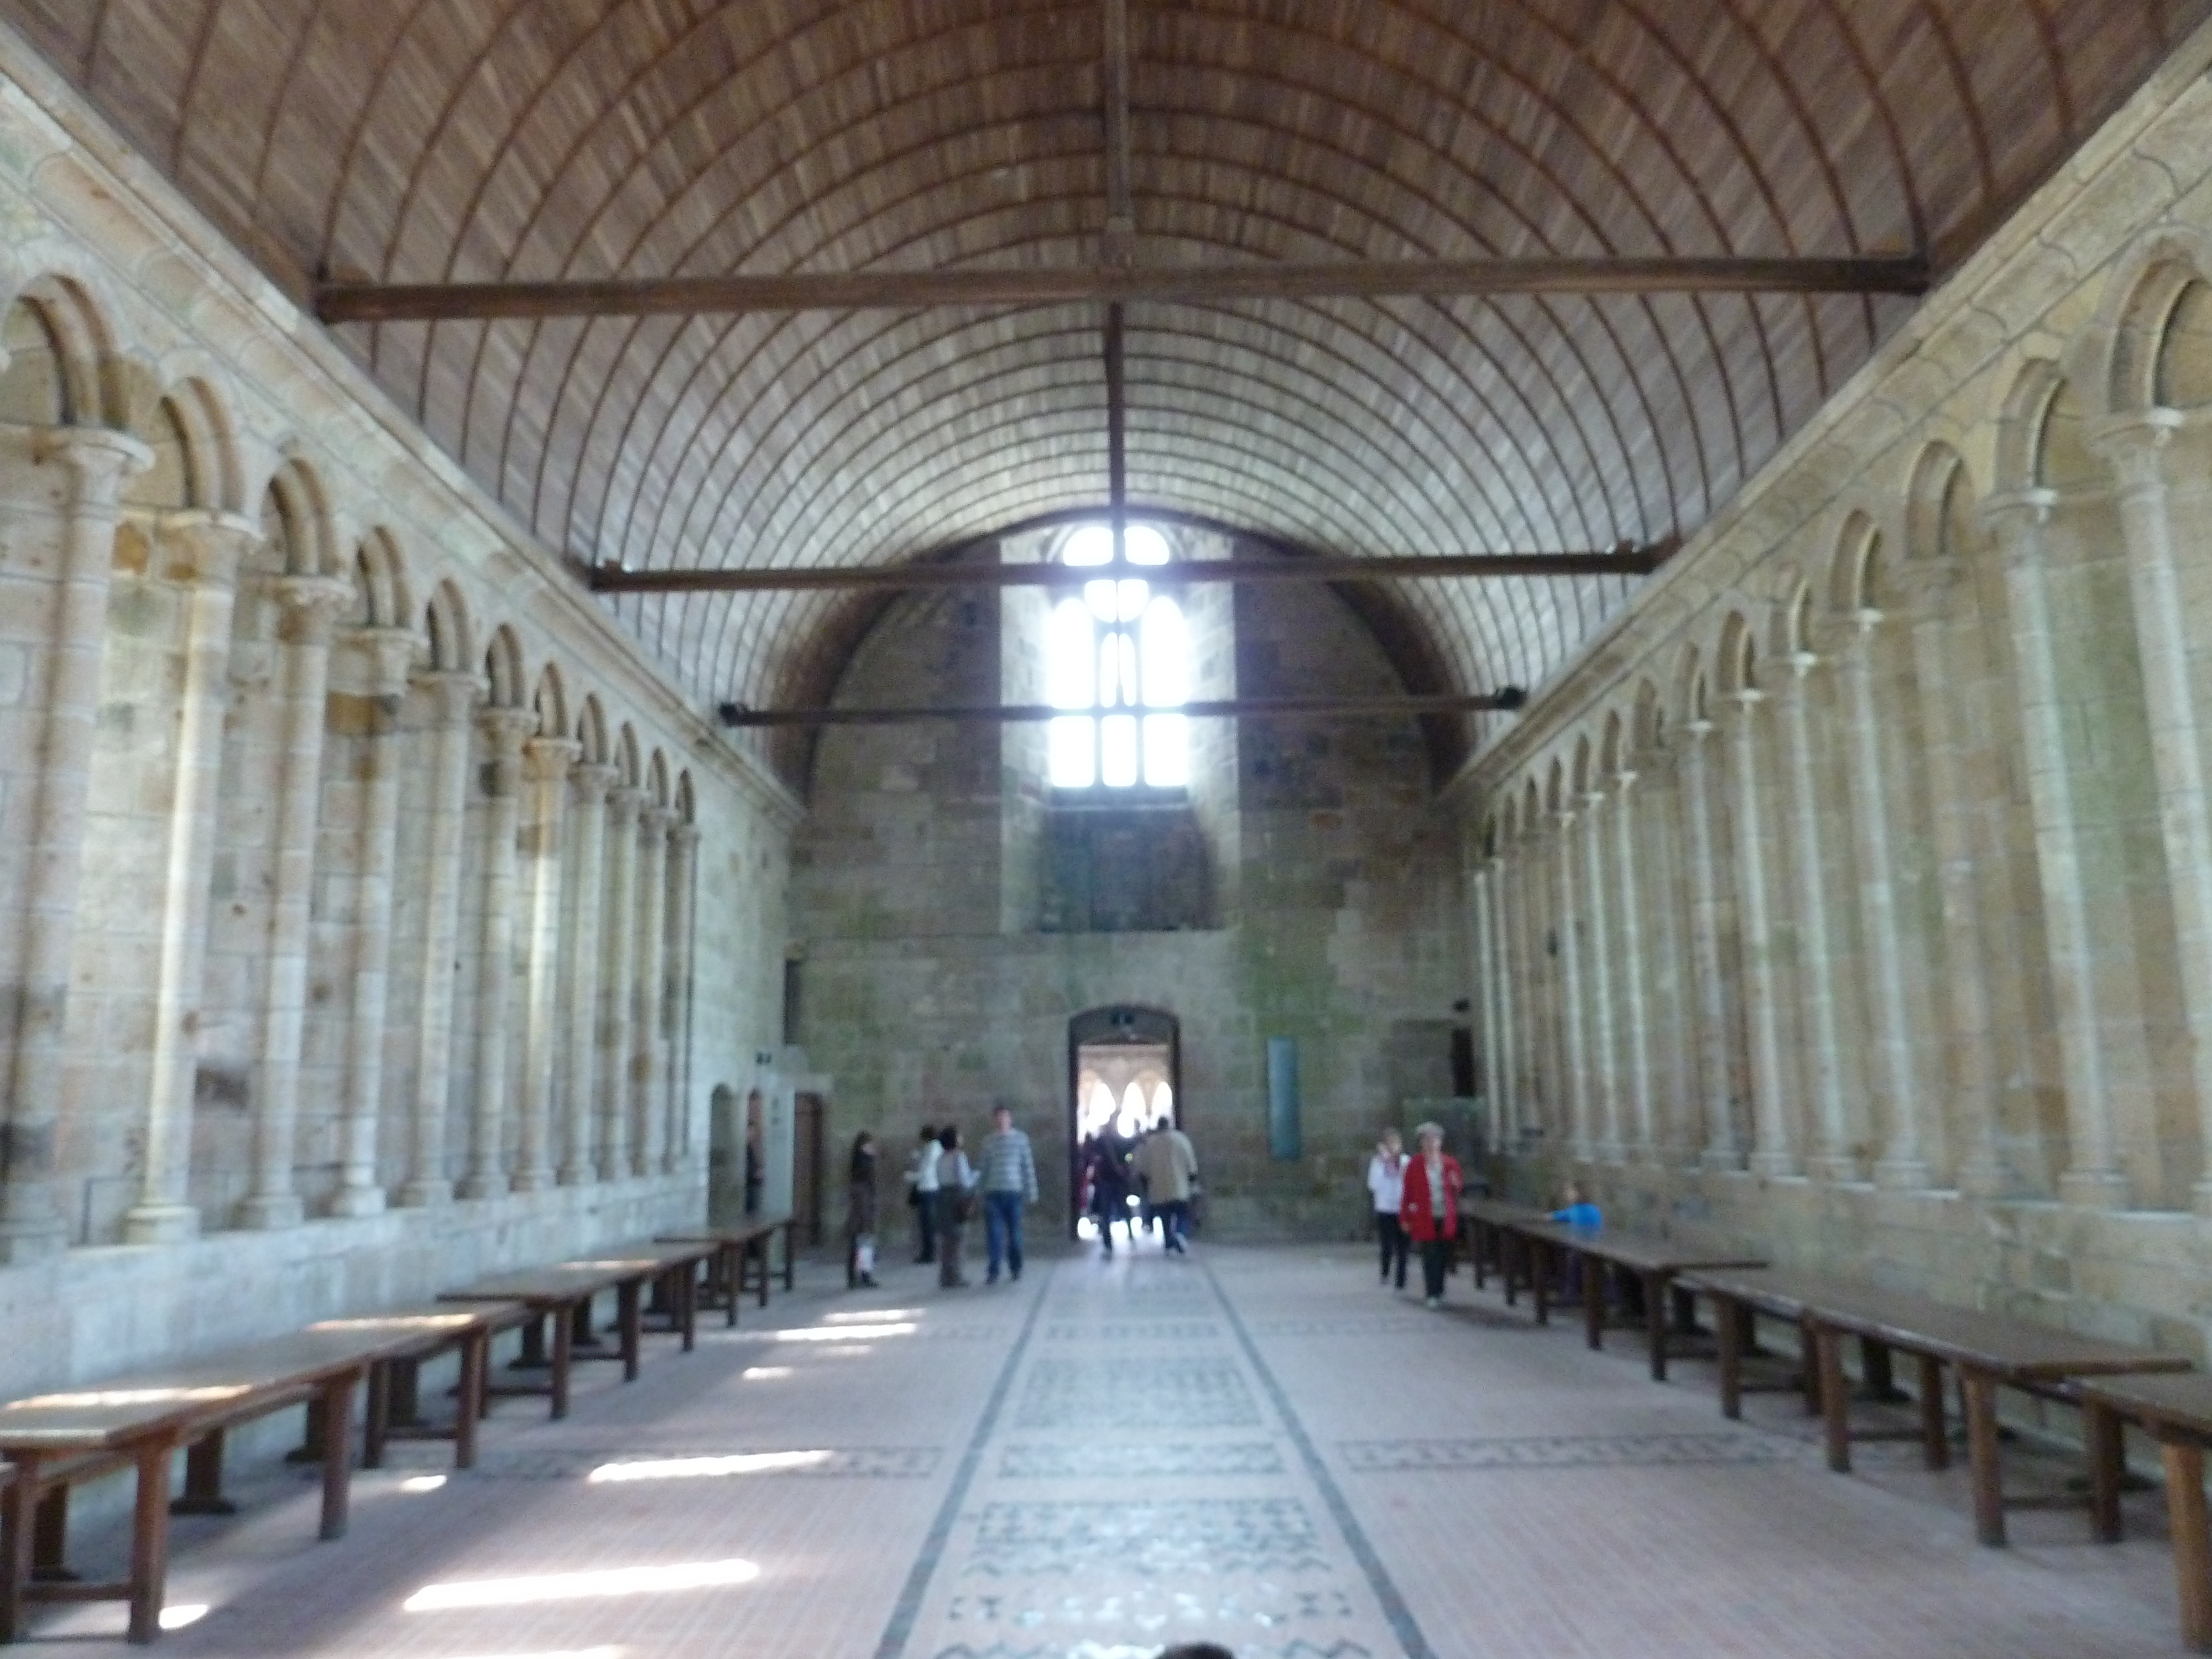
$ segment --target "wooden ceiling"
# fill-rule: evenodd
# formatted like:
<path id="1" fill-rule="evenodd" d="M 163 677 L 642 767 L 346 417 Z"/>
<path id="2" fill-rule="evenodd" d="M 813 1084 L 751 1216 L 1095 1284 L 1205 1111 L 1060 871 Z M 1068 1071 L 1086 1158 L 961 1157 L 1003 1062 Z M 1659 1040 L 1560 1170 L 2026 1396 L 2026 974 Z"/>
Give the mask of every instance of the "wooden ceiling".
<path id="1" fill-rule="evenodd" d="M 1103 0 L 0 0 L 7 18 L 280 282 L 305 300 L 317 275 L 390 283 L 1099 264 L 1109 190 Z M 1940 269 L 1971 246 L 2143 78 L 2208 0 L 1129 0 L 1128 180 L 1138 264 L 1528 257 L 1927 255 Z M 1693 531 L 1911 310 L 1896 295 L 1534 295 L 1134 302 L 1127 308 L 1128 497 L 1325 553 L 1398 555 L 1603 549 Z M 401 404 L 544 539 L 580 560 L 643 568 L 899 562 L 1029 518 L 1103 501 L 1108 460 L 1097 305 L 349 325 L 338 330 Z M 1402 584 L 1402 608 L 1458 690 L 1536 684 L 1627 596 L 1631 578 L 1529 578 Z M 706 697 L 770 705 L 824 674 L 834 594 L 626 596 L 608 601 Z"/>

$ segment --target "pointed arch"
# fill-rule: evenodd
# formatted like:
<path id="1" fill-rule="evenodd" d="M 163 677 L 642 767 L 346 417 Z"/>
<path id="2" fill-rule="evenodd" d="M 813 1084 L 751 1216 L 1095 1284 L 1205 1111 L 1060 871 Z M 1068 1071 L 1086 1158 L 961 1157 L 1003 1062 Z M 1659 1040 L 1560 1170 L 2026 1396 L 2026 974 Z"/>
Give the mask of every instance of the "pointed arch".
<path id="1" fill-rule="evenodd" d="M 2047 487 L 2044 481 L 2045 434 L 2053 406 L 2065 388 L 2066 382 L 2058 364 L 2045 358 L 2025 363 L 2016 378 L 1999 418 L 1996 444 L 1996 486 L 1998 493 L 2008 494 Z"/>
<path id="2" fill-rule="evenodd" d="M 618 774 L 621 787 L 634 789 L 640 786 L 643 775 L 638 739 L 633 726 L 626 722 L 620 728 L 613 758 Z"/>
<path id="3" fill-rule="evenodd" d="M 263 497 L 261 517 L 264 540 L 284 574 L 316 575 L 337 573 L 341 568 L 335 555 L 336 538 L 328 501 L 319 479 L 312 465 L 298 457 L 288 458 L 271 477 Z"/>
<path id="4" fill-rule="evenodd" d="M 525 705 L 526 683 L 523 653 L 519 640 L 510 626 L 502 624 L 494 631 L 485 651 L 483 668 L 489 685 L 489 703 L 495 708 L 520 708 Z"/>
<path id="5" fill-rule="evenodd" d="M 1827 583 L 1830 610 L 1845 618 L 1864 611 L 1878 609 L 1882 551 L 1881 533 L 1871 517 L 1855 508 L 1847 517 L 1837 539 Z"/>
<path id="6" fill-rule="evenodd" d="M 442 672 L 469 672 L 475 667 L 476 655 L 473 629 L 465 600 L 456 585 L 449 580 L 441 583 L 426 607 L 424 629 L 428 641 L 432 668 Z"/>
<path id="7" fill-rule="evenodd" d="M 656 748 L 653 752 L 647 769 L 643 786 L 653 805 L 665 809 L 671 804 L 671 787 L 668 763 L 663 751 Z"/>
<path id="8" fill-rule="evenodd" d="M 610 748 L 604 708 L 597 694 L 590 694 L 584 698 L 574 732 L 580 745 L 580 760 L 587 765 L 604 765 L 609 762 Z"/>
<path id="9" fill-rule="evenodd" d="M 1753 630 L 1741 611 L 1731 611 L 1724 620 L 1716 655 L 1718 689 L 1723 696 L 1731 696 L 1758 688 L 1758 649 Z"/>
<path id="10" fill-rule="evenodd" d="M 1971 475 L 1964 459 L 1948 442 L 1931 442 L 1918 457 L 1909 485 L 1906 506 L 1905 557 L 1909 561 L 1945 560 L 1964 556 L 1966 537 L 1971 533 L 1974 494 Z"/>
<path id="11" fill-rule="evenodd" d="M 540 671 L 532 704 L 539 719 L 538 733 L 543 738 L 564 738 L 569 729 L 566 690 L 557 665 L 549 663 Z"/>
<path id="12" fill-rule="evenodd" d="M 394 535 L 380 526 L 371 529 L 360 544 L 356 554 L 355 575 L 362 602 L 361 615 L 367 626 L 386 629 L 408 627 L 415 614 L 404 556 Z"/>

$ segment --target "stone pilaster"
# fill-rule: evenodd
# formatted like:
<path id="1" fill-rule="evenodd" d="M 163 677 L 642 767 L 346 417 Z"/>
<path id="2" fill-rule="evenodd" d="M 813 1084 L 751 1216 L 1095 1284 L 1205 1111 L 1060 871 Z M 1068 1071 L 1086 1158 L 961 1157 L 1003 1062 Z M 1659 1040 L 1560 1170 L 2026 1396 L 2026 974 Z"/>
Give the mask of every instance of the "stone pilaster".
<path id="1" fill-rule="evenodd" d="M 632 984 L 636 952 L 633 936 L 636 908 L 637 822 L 646 799 L 641 791 L 623 787 L 611 791 L 607 798 L 605 878 L 601 932 L 604 950 L 599 987 L 599 1101 L 602 1120 L 600 1140 L 602 1178 L 611 1181 L 625 1179 L 632 1173 L 629 1133 Z"/>
<path id="2" fill-rule="evenodd" d="M 1863 1173 L 1853 1144 L 1844 1103 L 1820 799 L 1810 723 L 1810 676 L 1819 659 L 1802 651 L 1786 659 L 1791 678 L 1789 693 L 1780 700 L 1795 850 L 1790 863 L 1796 878 L 1796 927 L 1800 944 L 1798 979 L 1806 1037 L 1805 1079 L 1820 1140 L 1808 1172 L 1826 1181 L 1858 1181 Z"/>
<path id="3" fill-rule="evenodd" d="M 668 1052 L 669 1169 L 672 1171 L 692 1169 L 700 1160 L 693 1133 L 693 1103 L 691 1099 L 690 1015 L 695 981 L 697 853 L 702 834 L 696 824 L 678 821 L 668 830 L 667 883 L 669 913 L 666 1013 Z"/>
<path id="4" fill-rule="evenodd" d="M 270 589 L 279 611 L 282 743 L 274 874 L 262 1028 L 263 1053 L 252 1146 L 252 1185 L 239 1218 L 246 1227 L 269 1230 L 298 1225 L 305 1213 L 295 1182 L 301 1068 L 306 1024 L 309 935 L 316 837 L 319 814 L 331 632 L 337 618 L 355 596 L 350 582 L 329 577 L 292 575 L 275 580 Z"/>
<path id="5" fill-rule="evenodd" d="M 596 1033 L 598 1024 L 601 909 L 605 882 L 604 865 L 607 794 L 618 776 L 613 768 L 596 764 L 575 766 L 570 773 L 569 865 L 566 884 L 568 913 L 564 940 L 566 971 L 562 998 L 563 1046 L 560 1095 L 566 1125 L 559 1178 L 563 1185 L 585 1185 L 599 1178 L 594 1157 L 595 1103 L 599 1098 Z"/>
<path id="6" fill-rule="evenodd" d="M 1484 1080 L 1490 1109 L 1492 1141 L 1502 1149 L 1514 1146 L 1516 1139 L 1508 1095 L 1509 1058 L 1504 1016 L 1499 994 L 1505 971 L 1497 931 L 1501 860 L 1493 856 L 1485 859 L 1472 874 L 1477 1004 L 1480 1017 L 1484 1054 Z"/>
<path id="7" fill-rule="evenodd" d="M 631 1054 L 629 1073 L 635 1136 L 633 1148 L 633 1171 L 641 1176 L 663 1173 L 667 1156 L 666 1124 L 662 1099 L 666 895 L 665 873 L 667 830 L 672 819 L 666 809 L 648 802 L 639 811 L 635 878 L 637 897 L 633 934 L 635 956 L 632 976 Z"/>
<path id="8" fill-rule="evenodd" d="M 1595 1156 L 1604 1164 L 1619 1164 L 1625 1158 L 1613 975 L 1613 952 L 1608 908 L 1608 884 L 1604 859 L 1606 794 L 1595 789 L 1584 794 L 1580 839 L 1584 870 L 1584 912 L 1588 919 L 1586 971 L 1590 997 L 1589 1056 L 1599 1139 Z"/>
<path id="9" fill-rule="evenodd" d="M 1644 939 L 1636 846 L 1638 822 L 1632 790 L 1638 774 L 1624 767 L 1613 778 L 1618 798 L 1610 816 L 1613 834 L 1614 879 L 1619 904 L 1624 1049 L 1626 1060 L 1626 1097 L 1630 1112 L 1630 1151 L 1638 1158 L 1650 1159 L 1656 1148 L 1650 1021 L 1645 975 Z"/>
<path id="10" fill-rule="evenodd" d="M 1695 1011 L 1697 1072 L 1705 1120 L 1704 1165 L 1718 1172 L 1741 1170 L 1745 1163 L 1731 1102 L 1729 1025 L 1723 977 L 1718 868 L 1711 815 L 1711 774 L 1707 745 L 1716 728 L 1708 720 L 1689 722 L 1683 759 L 1681 800 L 1687 845 L 1691 892 L 1690 950 Z"/>
<path id="11" fill-rule="evenodd" d="M 152 460 L 145 447 L 127 435 L 97 428 L 61 428 L 44 434 L 34 450 L 38 461 L 64 471 L 69 479 L 59 526 L 60 556 L 52 636 L 41 658 L 38 691 L 42 710 L 27 868 L 21 982 L 9 1066 L 7 1101 L 0 1119 L 0 1267 L 27 1262 L 64 1248 L 68 1231 L 54 1188 L 53 1162 L 67 1020 L 70 955 L 81 884 L 92 755 L 105 647 L 109 588 L 122 487 Z"/>
<path id="12" fill-rule="evenodd" d="M 493 706 L 480 712 L 477 722 L 486 738 L 489 754 L 483 770 L 487 797 L 484 816 L 483 892 L 475 1016 L 475 1089 L 467 1168 L 459 1191 L 465 1199 L 499 1197 L 509 1190 L 503 1143 L 510 1103 L 507 1065 L 514 973 L 520 766 L 524 740 L 537 729 L 538 717 L 529 709 Z"/>
<path id="13" fill-rule="evenodd" d="M 349 630 L 343 642 L 366 658 L 371 725 L 364 735 L 362 763 L 362 799 L 343 1094 L 341 1112 L 341 1185 L 331 1205 L 333 1215 L 359 1217 L 382 1212 L 386 1199 L 378 1179 L 378 1145 L 382 1109 L 384 1045 L 389 995 L 401 762 L 398 724 L 416 640 L 401 628 L 364 628 Z"/>
<path id="14" fill-rule="evenodd" d="M 523 842 L 528 896 L 528 943 L 518 1164 L 514 1182 L 516 1191 L 544 1191 L 556 1183 L 551 1148 L 555 1057 L 560 1043 L 556 1019 L 561 977 L 560 928 L 566 847 L 566 814 L 568 775 L 580 748 L 573 739 L 536 738 L 525 745 L 523 769 L 531 802 Z"/>
<path id="15" fill-rule="evenodd" d="M 1779 1032 L 1764 840 L 1764 804 L 1759 775 L 1759 709 L 1765 696 L 1754 688 L 1747 688 L 1732 695 L 1735 712 L 1732 725 L 1735 827 L 1735 847 L 1742 964 L 1742 994 L 1753 1098 L 1753 1146 L 1748 1164 L 1754 1173 L 1771 1178 L 1794 1177 L 1802 1172 L 1790 1122 Z"/>
<path id="16" fill-rule="evenodd" d="M 465 854 L 465 808 L 472 713 L 483 691 L 482 683 L 473 673 L 440 671 L 419 679 L 432 701 L 433 747 L 427 870 L 423 873 L 426 914 L 417 1046 L 410 1171 L 398 1202 L 411 1208 L 443 1204 L 452 1198 L 447 1144 L 451 1093 L 459 905 Z"/>
<path id="17" fill-rule="evenodd" d="M 240 563 L 259 538 L 257 526 L 227 515 L 194 511 L 167 515 L 158 528 L 158 555 L 165 576 L 186 589 L 185 658 L 171 805 L 156 997 L 155 1042 L 139 1200 L 125 1217 L 125 1242 L 143 1244 L 188 1240 L 198 1231 L 198 1214 L 188 1198 L 201 1000 L 233 617 Z"/>
<path id="18" fill-rule="evenodd" d="M 2034 818 L 2037 855 L 2066 1085 L 2069 1163 L 2060 1183 L 2062 1198 L 2085 1207 L 2124 1207 L 2128 1200 L 2127 1182 L 2116 1165 L 2111 1099 L 2100 1035 L 2092 931 L 2081 873 L 2080 836 L 2057 678 L 2045 565 L 2048 519 L 2058 499 L 2052 491 L 2037 489 L 1990 499 L 1982 510 L 1997 535 L 2004 562 L 2024 750 Z"/>
<path id="19" fill-rule="evenodd" d="M 1595 1139 L 1589 1085 L 1589 1046 L 1583 990 L 1583 936 L 1577 924 L 1579 908 L 1575 877 L 1575 812 L 1564 809 L 1552 815 L 1556 905 L 1553 921 L 1561 969 L 1561 992 L 1558 1000 L 1562 1017 L 1562 1088 L 1572 1156 L 1577 1162 L 1589 1163 L 1595 1156 Z"/>

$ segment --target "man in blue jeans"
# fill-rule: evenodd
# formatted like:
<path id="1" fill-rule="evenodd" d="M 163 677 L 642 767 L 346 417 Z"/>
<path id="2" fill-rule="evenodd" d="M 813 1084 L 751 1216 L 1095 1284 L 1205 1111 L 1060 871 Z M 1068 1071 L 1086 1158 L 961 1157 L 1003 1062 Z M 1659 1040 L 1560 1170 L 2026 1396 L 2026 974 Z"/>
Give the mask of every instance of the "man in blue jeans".
<path id="1" fill-rule="evenodd" d="M 1010 1269 L 1012 1279 L 1018 1281 L 1023 1267 L 1022 1220 L 1024 1206 L 1037 1200 L 1038 1187 L 1032 1147 L 1027 1133 L 1013 1127 L 1012 1109 L 1000 1104 L 993 1112 L 994 1130 L 980 1148 L 980 1165 L 988 1242 L 987 1283 L 996 1284 L 1003 1264 Z"/>

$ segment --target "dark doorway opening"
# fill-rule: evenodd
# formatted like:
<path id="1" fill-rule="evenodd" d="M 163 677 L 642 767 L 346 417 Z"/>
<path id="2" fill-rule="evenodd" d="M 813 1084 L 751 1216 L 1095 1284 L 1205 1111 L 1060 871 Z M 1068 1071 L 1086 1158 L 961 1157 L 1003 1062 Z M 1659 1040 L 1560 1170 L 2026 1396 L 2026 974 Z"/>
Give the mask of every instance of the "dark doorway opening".
<path id="1" fill-rule="evenodd" d="M 1084 1142 L 1102 1121 L 1148 1126 L 1165 1115 L 1179 1128 L 1188 1128 L 1180 1066 L 1180 1024 L 1176 1016 L 1163 1010 L 1127 1005 L 1088 1010 L 1070 1020 L 1066 1092 L 1070 1239 L 1077 1238 L 1082 1218 Z"/>

